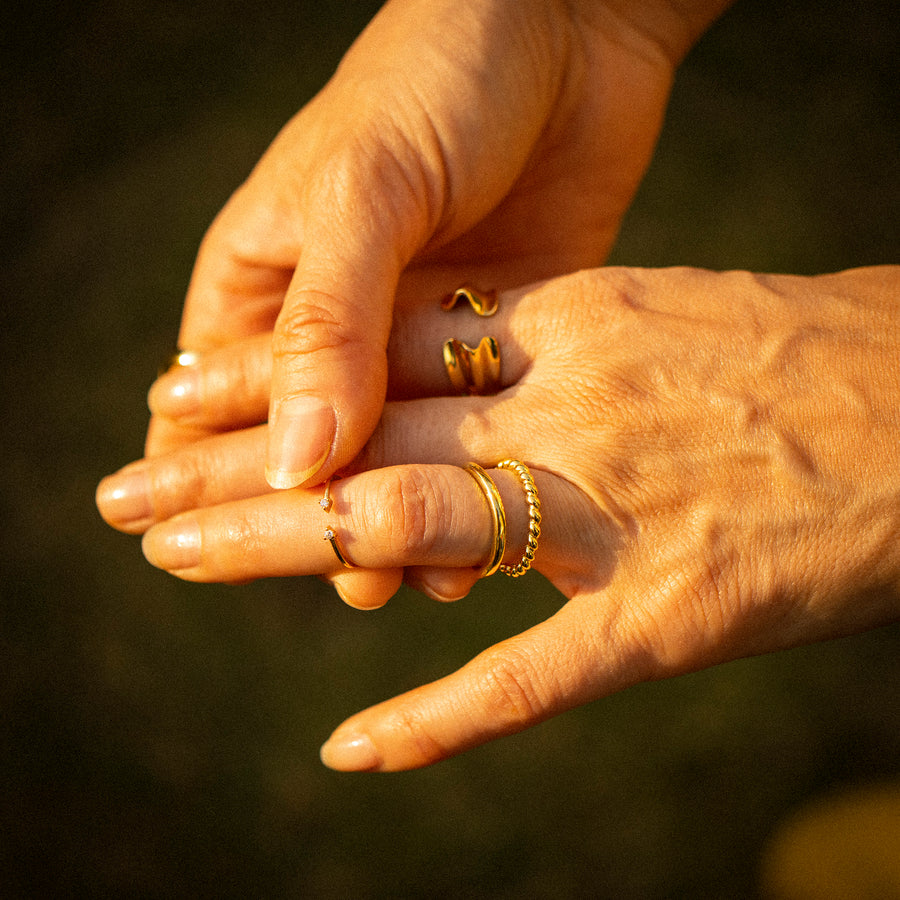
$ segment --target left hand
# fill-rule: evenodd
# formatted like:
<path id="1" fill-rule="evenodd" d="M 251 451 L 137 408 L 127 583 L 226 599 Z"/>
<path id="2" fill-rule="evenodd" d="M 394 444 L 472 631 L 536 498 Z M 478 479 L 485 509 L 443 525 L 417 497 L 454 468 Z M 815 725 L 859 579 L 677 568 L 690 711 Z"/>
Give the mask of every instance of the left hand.
<path id="1" fill-rule="evenodd" d="M 273 356 L 267 464 L 269 483 L 280 488 L 317 483 L 350 463 L 378 424 L 384 399 L 393 304 L 401 272 L 441 281 L 446 292 L 464 277 L 503 288 L 602 263 L 649 162 L 663 118 L 676 65 L 728 1 L 633 0 L 627 6 L 596 0 L 465 0 L 388 0 L 348 51 L 328 84 L 284 128 L 215 220 L 202 242 L 187 294 L 178 343 L 187 350 L 204 352 L 270 330 Z M 165 411 L 151 419 L 145 454 L 157 455 L 198 437 L 198 431 L 174 429 Z"/>
<path id="2" fill-rule="evenodd" d="M 643 680 L 665 677 L 744 656 L 857 631 L 896 619 L 900 605 L 900 371 L 900 338 L 895 299 L 900 270 L 886 267 L 811 278 L 673 270 L 596 269 L 503 294 L 493 320 L 417 306 L 397 318 L 390 348 L 394 394 L 412 399 L 388 404 L 380 426 L 349 474 L 331 486 L 336 505 L 331 515 L 348 557 L 363 569 L 343 570 L 323 536 L 320 489 L 268 493 L 259 464 L 266 443 L 261 427 L 223 434 L 162 457 L 135 463 L 101 485 L 97 501 L 110 524 L 145 534 L 144 550 L 152 563 L 193 581 L 240 580 L 273 575 L 330 573 L 354 605 L 379 606 L 396 590 L 406 566 L 434 597 L 462 596 L 475 580 L 491 544 L 490 518 L 475 482 L 459 467 L 471 458 L 489 466 L 508 456 L 529 464 L 543 498 L 543 529 L 535 565 L 569 600 L 556 615 L 533 629 L 490 648 L 458 672 L 358 714 L 339 728 L 323 752 L 327 764 L 344 769 L 402 769 L 425 765 Z M 504 390 L 495 397 L 449 398 L 439 345 L 449 332 L 474 345 L 482 333 L 494 334 L 501 346 Z M 510 518 L 510 563 L 522 552 L 527 520 L 522 490 L 514 474 L 493 472 Z M 238 356 L 251 361 L 255 350 L 225 347 L 198 369 L 204 384 L 227 386 Z M 251 398 L 266 396 L 264 363 L 258 385 L 220 408 L 219 426 L 265 416 Z"/>

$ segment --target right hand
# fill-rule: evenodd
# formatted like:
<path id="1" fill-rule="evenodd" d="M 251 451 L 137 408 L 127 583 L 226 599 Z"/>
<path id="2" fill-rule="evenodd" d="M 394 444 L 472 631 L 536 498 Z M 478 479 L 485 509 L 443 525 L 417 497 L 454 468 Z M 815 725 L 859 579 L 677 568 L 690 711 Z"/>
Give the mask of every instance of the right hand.
<path id="1" fill-rule="evenodd" d="M 356 457 L 381 417 L 387 378 L 386 351 L 394 301 L 401 278 L 427 304 L 466 281 L 482 288 L 506 288 L 603 262 L 651 156 L 678 61 L 723 3 L 697 3 L 709 9 L 705 20 L 689 22 L 665 0 L 629 4 L 627 14 L 604 0 L 390 0 L 346 55 L 332 81 L 285 128 L 212 225 L 202 245 L 187 297 L 178 345 L 201 352 L 274 329 L 267 473 L 275 488 L 318 482 Z M 205 433 L 191 427 L 191 393 L 167 396 L 157 389 L 147 444 L 148 456 L 176 448 Z"/>

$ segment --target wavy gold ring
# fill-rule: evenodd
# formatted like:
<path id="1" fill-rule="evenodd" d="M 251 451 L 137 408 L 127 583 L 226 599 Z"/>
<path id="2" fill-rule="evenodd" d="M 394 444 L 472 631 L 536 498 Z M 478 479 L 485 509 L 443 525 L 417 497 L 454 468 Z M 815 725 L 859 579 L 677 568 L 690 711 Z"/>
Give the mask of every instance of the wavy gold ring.
<path id="1" fill-rule="evenodd" d="M 498 306 L 498 293 L 496 289 L 486 292 L 480 292 L 467 285 L 464 285 L 442 299 L 441 304 L 442 311 L 451 311 L 460 299 L 466 300 L 477 315 L 481 317 L 490 317 L 496 313 Z"/>
<path id="2" fill-rule="evenodd" d="M 482 492 L 488 506 L 492 519 L 493 533 L 490 557 L 479 576 L 483 578 L 493 574 L 500 568 L 506 546 L 507 526 L 505 513 L 499 492 L 494 482 L 481 466 L 471 461 L 465 469 L 475 480 Z"/>
<path id="3" fill-rule="evenodd" d="M 500 352 L 496 339 L 487 335 L 480 342 L 477 348 L 473 349 L 466 344 L 454 338 L 445 341 L 443 347 L 444 364 L 452 385 L 459 394 L 484 395 L 497 393 L 502 387 L 500 379 Z"/>

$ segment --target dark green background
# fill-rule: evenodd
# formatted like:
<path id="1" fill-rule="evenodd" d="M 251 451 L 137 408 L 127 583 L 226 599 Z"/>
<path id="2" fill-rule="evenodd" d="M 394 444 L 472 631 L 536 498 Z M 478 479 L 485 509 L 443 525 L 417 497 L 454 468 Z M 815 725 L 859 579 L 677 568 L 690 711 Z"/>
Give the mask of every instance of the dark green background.
<path id="1" fill-rule="evenodd" d="M 561 600 L 536 577 L 481 585 L 468 600 L 446 607 L 406 593 L 376 614 L 351 611 L 314 580 L 269 581 L 242 588 L 184 585 L 144 564 L 137 542 L 104 527 L 93 507 L 96 480 L 141 453 L 145 391 L 173 339 L 194 252 L 207 224 L 283 123 L 327 78 L 344 48 L 378 5 L 372 2 L 152 3 L 21 3 L 4 24 L 0 60 L 3 271 L 2 602 L 0 606 L 0 892 L 3 896 L 478 897 L 740 898 L 753 896 L 759 852 L 775 823 L 804 800 L 849 784 L 900 775 L 900 633 L 896 627 L 635 689 L 420 773 L 344 777 L 319 766 L 317 747 L 344 715 L 453 669 L 486 645 L 546 617 Z M 638 265 L 685 264 L 811 273 L 898 259 L 897 7 L 889 3 L 742 2 L 718 23 L 683 67 L 657 158 L 623 231 L 614 261 Z"/>

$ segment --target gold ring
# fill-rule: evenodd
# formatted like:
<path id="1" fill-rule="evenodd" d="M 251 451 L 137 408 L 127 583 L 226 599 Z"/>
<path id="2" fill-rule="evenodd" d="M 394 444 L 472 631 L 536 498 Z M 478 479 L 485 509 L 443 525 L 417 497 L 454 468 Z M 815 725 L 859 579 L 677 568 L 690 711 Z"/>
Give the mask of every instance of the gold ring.
<path id="1" fill-rule="evenodd" d="M 356 566 L 349 562 L 345 554 L 342 550 L 339 544 L 337 534 L 333 526 L 327 525 L 322 539 L 329 541 L 336 557 L 343 567 L 350 569 L 356 568 Z"/>
<path id="2" fill-rule="evenodd" d="M 481 466 L 471 461 L 465 469 L 475 480 L 482 492 L 492 517 L 493 535 L 491 553 L 489 560 L 482 571 L 480 577 L 487 577 L 495 573 L 500 567 L 505 552 L 507 528 L 506 518 L 501 497 L 494 482 Z"/>
<path id="3" fill-rule="evenodd" d="M 179 349 L 168 357 L 159 370 L 159 375 L 162 375 L 174 368 L 184 368 L 192 366 L 198 363 L 201 358 L 200 352 Z"/>
<path id="4" fill-rule="evenodd" d="M 541 532 L 541 505 L 536 485 L 527 466 L 522 462 L 511 459 L 505 459 L 497 465 L 497 469 L 511 469 L 517 473 L 525 490 L 529 516 L 529 528 L 526 548 L 520 561 L 516 566 L 503 565 L 499 567 L 502 573 L 514 578 L 522 575 L 532 566 Z"/>
<path id="5" fill-rule="evenodd" d="M 320 506 L 326 513 L 330 511 L 333 505 L 333 500 L 330 495 L 331 484 L 334 479 L 333 476 L 326 481 L 324 496 L 319 501 Z"/>
<path id="6" fill-rule="evenodd" d="M 467 285 L 464 285 L 442 299 L 441 304 L 442 310 L 449 311 L 454 308 L 458 300 L 463 299 L 467 300 L 474 312 L 481 317 L 490 317 L 496 313 L 498 306 L 498 292 L 494 290 L 483 292 L 478 291 Z"/>
<path id="7" fill-rule="evenodd" d="M 444 364 L 452 385 L 460 394 L 479 395 L 495 394 L 501 389 L 500 372 L 500 352 L 496 339 L 486 335 L 474 350 L 466 344 L 454 338 L 445 341 L 443 347 Z"/>
<path id="8" fill-rule="evenodd" d="M 330 543 L 336 557 L 342 566 L 349 569 L 357 567 L 349 561 L 344 551 L 340 546 L 336 530 L 334 526 L 330 524 L 325 527 L 323 538 Z M 327 513 L 330 512 L 333 506 L 333 499 L 330 494 L 331 484 L 333 478 L 329 478 L 326 483 L 324 496 L 319 500 L 319 504 L 323 511 Z"/>

